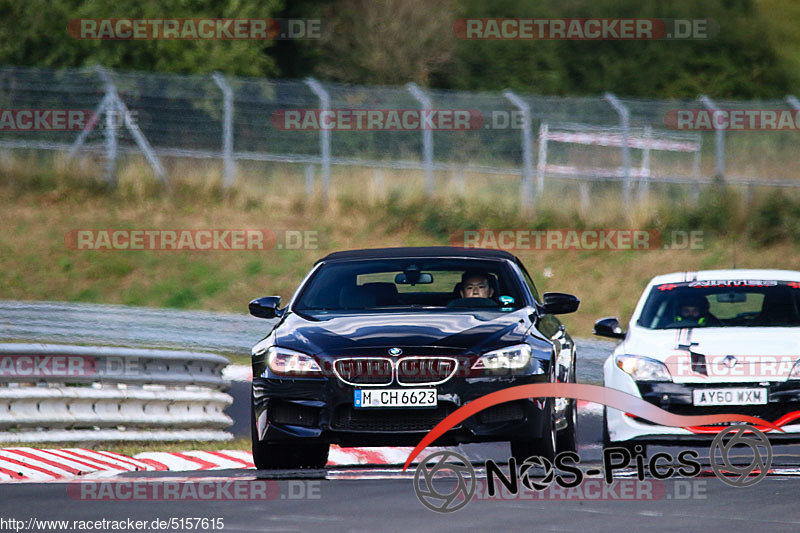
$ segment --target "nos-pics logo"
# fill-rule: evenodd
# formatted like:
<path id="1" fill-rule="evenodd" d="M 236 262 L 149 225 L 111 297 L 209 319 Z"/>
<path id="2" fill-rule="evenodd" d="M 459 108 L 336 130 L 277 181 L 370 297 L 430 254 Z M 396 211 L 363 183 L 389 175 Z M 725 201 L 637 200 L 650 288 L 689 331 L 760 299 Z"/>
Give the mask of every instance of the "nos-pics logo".
<path id="1" fill-rule="evenodd" d="M 711 444 L 709 458 L 713 471 L 720 480 L 731 486 L 739 488 L 753 486 L 766 476 L 771 466 L 773 457 L 771 446 L 765 434 L 751 425 L 734 425 L 726 428 L 716 435 Z M 476 470 L 467 458 L 456 452 L 446 450 L 433 453 L 417 465 L 414 477 L 414 490 L 420 502 L 433 511 L 443 513 L 453 512 L 463 508 L 475 497 L 477 482 Z M 519 477 L 529 490 L 540 491 L 548 489 L 556 477 L 553 465 L 550 461 L 540 457 L 530 457 L 519 466 Z M 542 476 L 532 477 L 528 472 L 533 467 L 543 472 Z M 749 460 L 747 464 L 741 463 L 742 459 Z M 735 446 L 738 453 L 733 452 Z"/>

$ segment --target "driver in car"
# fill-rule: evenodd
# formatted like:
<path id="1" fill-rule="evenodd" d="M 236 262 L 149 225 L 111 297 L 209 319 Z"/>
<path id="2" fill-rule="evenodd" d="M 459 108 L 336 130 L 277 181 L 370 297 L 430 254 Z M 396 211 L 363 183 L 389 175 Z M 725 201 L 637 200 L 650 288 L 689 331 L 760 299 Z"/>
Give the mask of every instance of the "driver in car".
<path id="1" fill-rule="evenodd" d="M 704 296 L 694 296 L 680 301 L 679 313 L 675 318 L 675 323 L 685 322 L 687 326 L 700 326 L 717 325 L 721 322 L 709 312 L 709 302 Z"/>
<path id="2" fill-rule="evenodd" d="M 492 298 L 494 294 L 494 290 L 491 285 L 487 274 L 475 271 L 467 271 L 462 276 L 460 294 L 462 298 Z"/>

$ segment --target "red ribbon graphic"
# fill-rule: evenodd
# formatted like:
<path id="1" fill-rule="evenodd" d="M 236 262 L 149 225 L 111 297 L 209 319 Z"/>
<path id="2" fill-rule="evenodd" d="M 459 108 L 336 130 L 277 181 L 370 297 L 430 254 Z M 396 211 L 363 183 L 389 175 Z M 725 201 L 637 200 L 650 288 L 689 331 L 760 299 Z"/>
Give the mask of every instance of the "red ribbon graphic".
<path id="1" fill-rule="evenodd" d="M 512 387 L 483 396 L 461 407 L 448 416 L 427 433 L 410 454 L 404 466 L 404 472 L 419 453 L 454 426 L 466 419 L 485 409 L 498 404 L 521 399 L 548 397 L 567 398 L 597 403 L 611 407 L 664 426 L 679 427 L 685 428 L 730 422 L 745 422 L 755 426 L 762 426 L 779 431 L 784 431 L 774 424 L 753 416 L 733 414 L 700 415 L 690 416 L 672 414 L 636 396 L 617 390 L 595 385 L 568 383 L 538 383 Z"/>

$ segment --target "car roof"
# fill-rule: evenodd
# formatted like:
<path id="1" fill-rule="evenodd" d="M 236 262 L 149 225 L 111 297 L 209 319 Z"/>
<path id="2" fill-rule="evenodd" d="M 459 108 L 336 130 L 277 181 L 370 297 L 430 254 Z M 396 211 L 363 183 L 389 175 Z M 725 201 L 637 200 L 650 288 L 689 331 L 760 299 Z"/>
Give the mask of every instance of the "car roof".
<path id="1" fill-rule="evenodd" d="M 709 270 L 699 271 L 677 272 L 660 275 L 653 278 L 649 285 L 656 285 L 664 283 L 675 283 L 695 281 L 720 280 L 739 280 L 748 279 L 759 280 L 763 279 L 781 281 L 800 281 L 800 272 L 788 270 L 766 269 L 722 269 L 720 270 Z"/>
<path id="2" fill-rule="evenodd" d="M 435 247 L 406 247 L 362 249 L 334 252 L 318 260 L 317 262 L 345 260 L 370 259 L 416 258 L 452 257 L 465 258 L 498 259 L 505 259 L 513 261 L 518 261 L 514 255 L 504 250 L 458 247 L 439 246 Z"/>

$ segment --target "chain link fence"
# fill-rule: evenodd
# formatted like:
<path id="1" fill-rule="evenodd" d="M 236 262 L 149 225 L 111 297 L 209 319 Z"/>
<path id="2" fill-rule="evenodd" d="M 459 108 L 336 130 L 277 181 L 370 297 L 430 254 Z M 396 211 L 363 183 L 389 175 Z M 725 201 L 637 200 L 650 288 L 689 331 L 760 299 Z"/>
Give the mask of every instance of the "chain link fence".
<path id="1" fill-rule="evenodd" d="M 468 179 L 477 175 L 503 185 L 503 190 L 519 196 L 523 203 L 531 203 L 554 187 L 577 185 L 583 198 L 600 181 L 616 189 L 626 203 L 645 198 L 654 187 L 678 187 L 695 195 L 715 178 L 744 187 L 797 187 L 800 183 L 800 165 L 796 164 L 797 128 L 777 131 L 680 130 L 670 120 L 678 110 L 800 110 L 800 102 L 793 97 L 771 101 L 713 101 L 700 95 L 694 100 L 625 99 L 609 94 L 593 97 L 560 97 L 504 92 L 466 92 L 423 89 L 412 84 L 402 87 L 350 86 L 313 80 L 278 80 L 210 75 L 185 75 L 117 72 L 102 68 L 57 70 L 9 67 L 0 68 L 0 154 L 6 158 L 13 150 L 60 151 L 72 159 L 91 156 L 103 159 L 105 180 L 115 184 L 121 159 L 129 154 L 143 154 L 159 179 L 169 183 L 171 163 L 175 158 L 219 161 L 224 185 L 231 186 L 247 162 L 291 167 L 291 172 L 304 177 L 307 193 L 320 185 L 325 196 L 332 190 L 332 173 L 372 168 L 374 186 L 388 189 L 383 170 L 403 170 L 417 174 L 429 196 L 454 183 L 457 195 L 466 193 Z M 383 117 L 408 110 L 456 110 L 470 114 L 469 127 L 343 127 L 342 123 L 324 125 L 323 112 L 381 111 Z M 52 128 L 18 119 L 22 111 L 85 110 L 89 119 L 79 128 Z M 289 129 L 282 122 L 291 110 L 317 123 Z"/>

